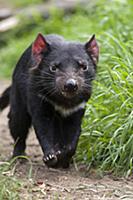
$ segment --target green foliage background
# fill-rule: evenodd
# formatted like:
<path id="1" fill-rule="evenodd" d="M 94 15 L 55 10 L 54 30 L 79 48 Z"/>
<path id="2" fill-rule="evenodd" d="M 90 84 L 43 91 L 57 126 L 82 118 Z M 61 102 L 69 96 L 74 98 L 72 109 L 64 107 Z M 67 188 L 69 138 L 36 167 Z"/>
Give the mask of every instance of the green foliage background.
<path id="1" fill-rule="evenodd" d="M 85 117 L 83 123 L 83 131 L 80 139 L 76 156 L 76 160 L 86 164 L 88 169 L 92 166 L 100 169 L 104 171 L 108 170 L 117 174 L 123 175 L 127 175 L 131 174 L 133 167 L 133 0 L 100 0 L 89 4 L 84 8 L 78 7 L 75 13 L 69 15 L 65 15 L 57 10 L 53 9 L 51 11 L 51 15 L 48 20 L 43 19 L 37 12 L 28 22 L 24 16 L 19 16 L 21 23 L 15 30 L 0 35 L 0 78 L 9 78 L 18 59 L 27 46 L 34 40 L 38 32 L 41 32 L 45 34 L 54 33 L 61 34 L 67 39 L 85 41 L 94 33 L 95 33 L 100 46 L 100 59 L 98 67 L 97 77 L 94 82 L 93 93 L 92 97 L 88 103 Z"/>

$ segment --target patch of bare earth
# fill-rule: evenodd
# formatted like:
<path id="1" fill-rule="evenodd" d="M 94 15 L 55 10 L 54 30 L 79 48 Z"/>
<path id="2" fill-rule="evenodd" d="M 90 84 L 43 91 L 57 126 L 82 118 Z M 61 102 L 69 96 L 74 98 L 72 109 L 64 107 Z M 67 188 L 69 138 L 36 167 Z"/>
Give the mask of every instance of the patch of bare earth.
<path id="1" fill-rule="evenodd" d="M 23 188 L 19 191 L 20 199 L 27 200 L 39 200 L 43 199 L 52 200 L 54 199 L 65 200 L 116 200 L 120 199 L 127 200 L 133 200 L 133 182 L 131 178 L 129 180 L 125 179 L 119 179 L 115 180 L 109 176 L 106 176 L 100 179 L 94 174 L 89 173 L 88 176 L 85 172 L 85 169 L 80 165 L 77 169 L 72 165 L 69 170 L 64 170 L 48 169 L 42 161 L 42 153 L 40 147 L 36 138 L 33 130 L 31 130 L 27 143 L 27 154 L 30 161 L 25 162 L 21 163 L 22 162 L 17 162 L 15 166 L 15 170 L 12 176 L 15 176 L 23 182 Z M 8 112 L 8 108 L 0 114 L 0 154 L 1 162 L 8 160 L 11 154 L 13 147 L 13 141 L 10 135 L 8 127 L 8 121 L 6 116 Z M 2 81 L 0 83 L 0 94 L 9 83 Z"/>

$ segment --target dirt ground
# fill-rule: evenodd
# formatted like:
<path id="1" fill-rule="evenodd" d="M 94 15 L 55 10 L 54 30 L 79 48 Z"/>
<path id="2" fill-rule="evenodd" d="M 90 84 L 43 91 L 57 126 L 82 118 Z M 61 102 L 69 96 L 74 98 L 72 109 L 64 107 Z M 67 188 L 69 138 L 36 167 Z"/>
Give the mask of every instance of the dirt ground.
<path id="1" fill-rule="evenodd" d="M 15 169 L 12 174 L 20 179 L 24 182 L 24 186 L 22 190 L 23 191 L 19 191 L 20 195 L 20 199 L 27 200 L 39 200 L 43 199 L 52 200 L 98 200 L 116 200 L 120 199 L 127 200 L 133 200 L 133 182 L 132 178 L 128 179 L 120 178 L 122 179 L 114 178 L 110 177 L 112 176 L 107 175 L 102 178 L 98 177 L 95 173 L 85 173 L 85 167 L 78 165 L 76 168 L 73 164 L 69 170 L 62 170 L 48 169 L 44 164 L 42 160 L 42 153 L 40 147 L 36 138 L 33 130 L 31 130 L 27 143 L 27 154 L 30 159 L 30 163 L 29 161 L 22 163 L 19 162 L 15 165 Z M 8 108 L 4 112 L 0 113 L 0 152 L 1 158 L 0 162 L 7 161 L 11 154 L 13 147 L 13 142 L 11 136 L 10 138 L 9 130 L 7 125 L 8 121 L 6 116 L 8 112 Z M 4 88 L 8 85 L 7 81 L 0 81 L 0 94 Z M 32 176 L 31 174 L 31 166 L 32 168 Z M 31 176 L 30 178 L 27 177 Z"/>

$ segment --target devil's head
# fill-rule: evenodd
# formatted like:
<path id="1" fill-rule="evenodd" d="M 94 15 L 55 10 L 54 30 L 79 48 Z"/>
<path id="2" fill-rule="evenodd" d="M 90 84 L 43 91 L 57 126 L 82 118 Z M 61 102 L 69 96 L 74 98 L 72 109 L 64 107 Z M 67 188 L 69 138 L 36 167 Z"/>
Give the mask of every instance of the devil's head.
<path id="1" fill-rule="evenodd" d="M 68 42 L 64 40 L 58 36 L 48 36 L 44 37 L 42 34 L 38 34 L 37 38 L 32 45 L 31 59 L 32 59 L 31 71 L 33 75 L 34 79 L 34 83 L 38 87 L 37 92 L 49 100 L 54 101 L 58 104 L 72 104 L 72 100 L 76 104 L 77 104 L 83 101 L 87 101 L 91 94 L 91 83 L 95 76 L 97 61 L 98 63 L 99 52 L 99 48 L 94 35 L 92 37 L 88 42 L 84 44 L 80 43 L 72 42 Z"/>

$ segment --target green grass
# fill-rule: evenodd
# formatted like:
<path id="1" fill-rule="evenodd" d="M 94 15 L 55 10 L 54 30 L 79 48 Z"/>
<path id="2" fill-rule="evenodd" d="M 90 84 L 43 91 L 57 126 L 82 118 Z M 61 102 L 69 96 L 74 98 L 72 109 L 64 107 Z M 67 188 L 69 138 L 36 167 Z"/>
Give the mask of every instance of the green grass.
<path id="1" fill-rule="evenodd" d="M 96 5 L 91 4 L 91 7 L 89 6 L 83 9 L 77 9 L 77 12 L 71 15 L 64 16 L 63 13 L 59 13 L 53 10 L 52 15 L 46 22 L 37 13 L 34 19 L 28 22 L 23 21 L 19 28 L 1 36 L 0 65 L 0 77 L 10 77 L 13 69 L 20 55 L 36 36 L 38 32 L 43 32 L 44 34 L 53 33 L 63 34 L 66 39 L 85 41 L 94 33 L 95 33 L 100 45 L 100 59 L 96 81 L 94 81 L 93 95 L 88 104 L 83 124 L 83 131 L 80 139 L 76 157 L 77 160 L 86 164 L 88 168 L 93 167 L 99 168 L 104 171 L 108 170 L 118 175 L 130 175 L 133 169 L 133 100 L 133 19 L 133 0 L 115 0 L 109 1 L 102 0 L 96 1 Z"/>
<path id="2" fill-rule="evenodd" d="M 28 157 L 24 156 L 19 156 L 21 157 L 15 158 L 7 162 L 0 162 L 0 200 L 12 200 L 31 199 L 37 199 L 35 193 L 33 196 L 32 193 L 32 189 L 35 187 L 34 182 L 32 179 L 32 165 L 31 161 Z M 19 175 L 20 173 L 21 175 L 22 167 L 21 165 L 24 165 L 24 162 L 26 162 L 26 171 L 23 173 L 27 174 L 25 179 L 24 176 L 20 178 Z M 15 175 L 17 167 L 18 168 L 20 168 L 20 172 L 18 169 L 17 176 L 17 178 Z"/>
<path id="3" fill-rule="evenodd" d="M 20 184 L 18 180 L 13 177 L 10 178 L 10 177 L 1 176 L 0 174 L 0 200 L 8 200 L 6 199 L 13 200 L 17 200 L 21 199 L 19 197 L 19 192 Z"/>
<path id="4" fill-rule="evenodd" d="M 110 63 L 106 66 L 106 70 L 101 69 L 95 82 L 94 87 L 94 92 L 92 97 L 88 104 L 86 113 L 86 117 L 83 124 L 83 133 L 80 141 L 78 153 L 78 158 L 83 160 L 84 157 L 84 163 L 88 163 L 88 167 L 93 164 L 97 167 L 98 166 L 103 170 L 110 170 L 116 173 L 116 174 L 127 175 L 131 174 L 133 169 L 133 112 L 132 108 L 133 104 L 133 67 L 132 52 L 130 51 L 131 45 L 132 45 L 130 41 L 124 42 L 116 38 L 109 34 L 107 34 L 107 38 L 108 36 L 110 41 L 110 46 L 113 50 L 113 52 L 116 51 L 116 55 L 110 55 Z"/>
<path id="5" fill-rule="evenodd" d="M 4 163 L 0 163 L 0 200 L 19 200 L 20 198 L 19 199 L 19 195 L 18 193 L 22 186 L 22 183 L 13 176 L 14 172 L 14 168 L 11 169 L 10 167 L 10 163 L 6 162 L 2 162 Z"/>

